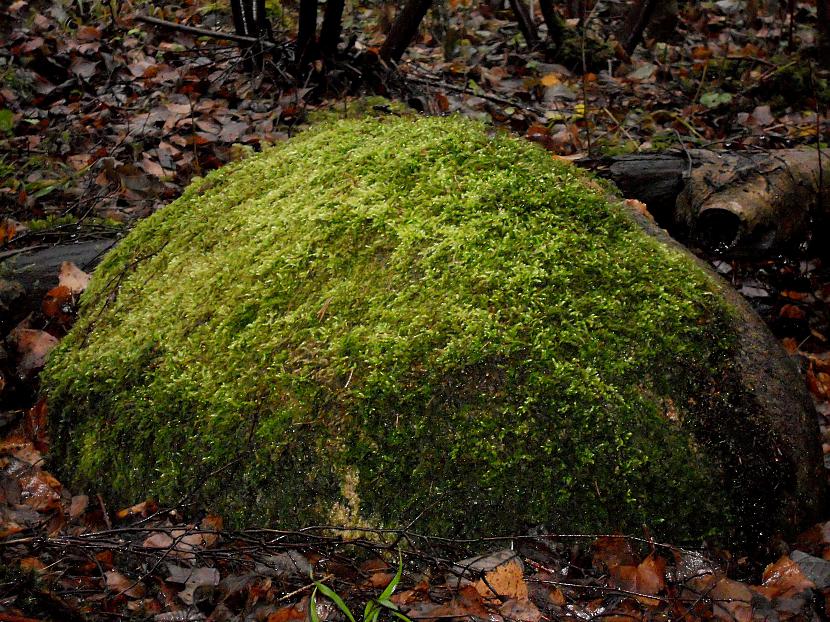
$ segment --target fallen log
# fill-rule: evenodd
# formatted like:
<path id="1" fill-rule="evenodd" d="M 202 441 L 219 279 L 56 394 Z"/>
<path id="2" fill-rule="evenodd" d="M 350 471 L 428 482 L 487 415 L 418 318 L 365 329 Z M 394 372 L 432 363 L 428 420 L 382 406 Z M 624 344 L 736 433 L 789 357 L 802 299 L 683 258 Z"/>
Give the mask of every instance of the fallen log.
<path id="1" fill-rule="evenodd" d="M 657 221 L 677 237 L 701 246 L 708 250 L 736 254 L 758 254 L 778 252 L 801 244 L 830 217 L 830 151 L 819 151 L 813 148 L 769 151 L 743 151 L 675 150 L 657 154 L 638 154 L 576 161 L 579 165 L 615 182 L 626 196 L 645 202 Z"/>
<path id="2" fill-rule="evenodd" d="M 30 312 L 40 308 L 41 302 L 46 292 L 57 285 L 58 273 L 63 262 L 68 261 L 85 270 L 91 270 L 103 256 L 116 242 L 112 239 L 95 239 L 71 244 L 61 244 L 52 246 L 36 245 L 5 253 L 5 256 L 0 256 L 0 310 L 5 310 L 0 325 L 0 331 L 4 332 Z"/>

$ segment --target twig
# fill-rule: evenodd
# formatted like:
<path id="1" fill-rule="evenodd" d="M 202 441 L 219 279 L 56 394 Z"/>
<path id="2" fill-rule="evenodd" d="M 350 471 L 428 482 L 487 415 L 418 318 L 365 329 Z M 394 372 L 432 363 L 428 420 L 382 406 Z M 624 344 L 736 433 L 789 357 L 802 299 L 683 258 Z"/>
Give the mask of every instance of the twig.
<path id="1" fill-rule="evenodd" d="M 232 41 L 239 43 L 254 44 L 262 45 L 263 48 L 268 49 L 276 47 L 275 43 L 253 37 L 224 32 L 215 31 L 168 21 L 149 16 L 138 15 L 133 18 L 137 21 L 169 29 L 196 35 L 201 36 Z"/>
<path id="2" fill-rule="evenodd" d="M 463 87 L 454 85 L 436 78 L 422 78 L 401 74 L 406 81 L 436 87 L 440 87 L 453 92 L 476 96 L 491 102 L 510 107 L 519 108 L 532 113 L 540 117 L 544 116 L 542 111 L 527 105 L 502 97 L 485 93 L 478 93 L 467 87 Z"/>
<path id="3" fill-rule="evenodd" d="M 45 248 L 49 245 L 43 244 L 38 244 L 16 249 L 0 252 L 0 260 L 2 260 L 12 256 L 30 251 Z"/>
<path id="4" fill-rule="evenodd" d="M 315 586 L 316 582 L 313 582 L 291 592 L 284 595 L 276 600 L 276 602 L 282 602 L 288 600 L 301 593 Z M 318 582 L 324 582 L 335 577 L 330 573 L 322 577 Z"/>
<path id="5" fill-rule="evenodd" d="M 102 511 L 103 517 L 106 525 L 108 529 L 112 529 L 112 524 L 104 501 L 102 496 L 99 492 L 96 496 Z"/>
<path id="6" fill-rule="evenodd" d="M 636 145 L 636 151 L 639 153 L 641 149 L 638 140 L 637 142 L 619 120 L 617 120 L 612 113 L 607 107 L 603 107 L 603 110 L 609 117 L 619 128 L 625 135 L 626 137 Z"/>

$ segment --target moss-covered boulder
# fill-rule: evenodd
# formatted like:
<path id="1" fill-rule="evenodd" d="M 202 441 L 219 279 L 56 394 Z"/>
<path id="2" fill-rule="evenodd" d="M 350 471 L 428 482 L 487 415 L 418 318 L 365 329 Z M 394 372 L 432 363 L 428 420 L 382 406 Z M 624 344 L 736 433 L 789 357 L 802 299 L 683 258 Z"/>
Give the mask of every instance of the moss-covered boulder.
<path id="1" fill-rule="evenodd" d="M 149 494 L 169 504 L 193 493 L 236 525 L 329 523 L 400 526 L 420 515 L 417 530 L 443 534 L 507 533 L 538 525 L 557 530 L 640 530 L 643 523 L 666 538 L 791 528 L 814 513 L 821 500 L 821 468 L 812 411 L 795 372 L 751 313 L 681 249 L 651 234 L 589 177 L 528 143 L 459 118 L 389 119 L 328 123 L 192 184 L 181 198 L 140 224 L 104 259 L 82 301 L 82 318 L 51 358 L 43 379 L 54 424 L 54 457 L 74 486 L 109 491 L 115 502 L 130 503 Z"/>

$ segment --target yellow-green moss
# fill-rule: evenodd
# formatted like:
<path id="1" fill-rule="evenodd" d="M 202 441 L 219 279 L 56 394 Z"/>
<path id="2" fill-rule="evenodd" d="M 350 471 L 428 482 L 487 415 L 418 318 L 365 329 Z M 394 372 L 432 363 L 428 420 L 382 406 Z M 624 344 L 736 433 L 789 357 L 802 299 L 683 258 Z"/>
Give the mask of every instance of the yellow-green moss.
<path id="1" fill-rule="evenodd" d="M 638 529 L 647 523 L 656 533 L 694 535 L 731 528 L 736 512 L 725 479 L 722 454 L 699 440 L 710 408 L 729 408 L 733 397 L 720 390 L 726 353 L 725 313 L 706 275 L 685 257 L 647 236 L 582 173 L 555 160 L 537 147 L 460 118 L 390 119 L 328 123 L 242 162 L 229 165 L 188 188 L 180 199 L 143 222 L 103 261 L 82 301 L 81 320 L 52 356 L 43 377 L 56 430 L 55 453 L 74 485 L 107 490 L 123 504 L 151 494 L 167 504 L 194 493 L 211 509 L 224 512 L 232 525 L 272 523 L 291 526 L 343 516 L 364 524 L 403 525 L 422 512 L 418 530 L 447 534 L 505 533 L 538 524 L 561 530 Z"/>

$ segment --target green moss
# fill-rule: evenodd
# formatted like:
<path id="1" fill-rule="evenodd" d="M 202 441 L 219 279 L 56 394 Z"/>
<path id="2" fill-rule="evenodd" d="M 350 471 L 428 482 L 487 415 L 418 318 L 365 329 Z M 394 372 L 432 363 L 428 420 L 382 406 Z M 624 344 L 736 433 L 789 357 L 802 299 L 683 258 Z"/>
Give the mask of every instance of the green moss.
<path id="1" fill-rule="evenodd" d="M 661 535 L 696 535 L 731 528 L 738 510 L 724 481 L 724 457 L 700 439 L 711 422 L 705 414 L 734 406 L 734 397 L 719 390 L 730 345 L 726 313 L 706 275 L 684 256 L 645 235 L 587 176 L 532 145 L 459 118 L 389 119 L 328 123 L 255 156 L 212 173 L 189 187 L 181 198 L 143 222 L 103 261 L 83 298 L 80 321 L 51 357 L 43 378 L 56 431 L 55 456 L 73 485 L 107 490 L 122 504 L 150 494 L 169 504 L 193 493 L 236 525 L 268 522 L 291 525 L 341 519 L 378 525 L 402 525 L 423 512 L 418 529 L 443 534 L 503 533 L 541 524 L 559 530 L 638 529 L 645 523 Z"/>

